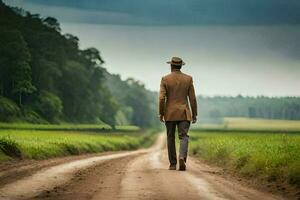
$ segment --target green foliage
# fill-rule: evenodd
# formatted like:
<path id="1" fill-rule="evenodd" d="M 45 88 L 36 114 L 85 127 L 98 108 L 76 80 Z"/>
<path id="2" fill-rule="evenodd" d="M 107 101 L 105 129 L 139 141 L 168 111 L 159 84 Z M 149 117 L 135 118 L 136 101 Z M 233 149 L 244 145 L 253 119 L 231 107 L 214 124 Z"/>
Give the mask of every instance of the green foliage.
<path id="1" fill-rule="evenodd" d="M 104 100 L 106 106 L 103 107 L 102 112 L 102 116 L 103 122 L 104 122 L 109 125 L 114 129 L 115 129 L 116 119 L 115 117 L 118 109 L 118 104 L 116 100 L 112 97 L 109 98 L 107 97 Z M 111 96 L 109 91 L 107 89 L 104 94 L 110 94 L 106 96 L 110 96 Z"/>
<path id="2" fill-rule="evenodd" d="M 12 91 L 13 94 L 18 94 L 19 96 L 19 105 L 22 105 L 22 94 L 29 94 L 36 90 L 36 88 L 32 85 L 31 81 L 31 77 L 30 72 L 31 74 L 31 69 L 28 63 L 23 61 L 21 61 L 15 64 L 16 69 L 17 68 L 15 72 L 14 73 L 15 77 L 14 78 L 15 83 L 14 84 L 15 87 L 14 88 Z"/>
<path id="3" fill-rule="evenodd" d="M 20 110 L 18 106 L 12 101 L 11 100 L 0 96 L 0 121 L 9 121 L 15 118 L 19 115 L 20 115 Z"/>
<path id="4" fill-rule="evenodd" d="M 52 17 L 42 18 L 38 15 L 33 15 L 20 9 L 13 9 L 0 3 L 0 95 L 17 102 L 23 110 L 23 117 L 26 121 L 41 123 L 44 119 L 52 123 L 59 120 L 75 123 L 100 123 L 104 122 L 113 127 L 121 121 L 116 119 L 123 116 L 122 123 L 132 124 L 144 127 L 153 126 L 156 120 L 154 103 L 157 97 L 137 82 L 132 85 L 127 81 L 122 81 L 119 76 L 109 74 L 102 66 L 104 62 L 99 51 L 95 48 L 79 49 L 79 38 L 71 34 L 66 34 L 62 35 L 59 23 L 56 19 Z M 117 113 L 121 114 L 118 118 Z"/>
<path id="5" fill-rule="evenodd" d="M 268 181 L 285 181 L 299 186 L 300 176 L 299 177 L 300 169 L 300 134 L 283 134 L 278 133 L 274 134 L 256 133 L 248 133 L 238 132 L 232 133 L 228 132 L 224 133 L 218 132 L 190 132 L 191 143 L 190 148 L 191 153 L 196 155 L 203 159 L 220 165 L 223 167 L 235 170 L 241 174 L 248 177 L 257 177 L 262 178 Z"/>
<path id="6" fill-rule="evenodd" d="M 119 75 L 112 75 L 105 73 L 107 80 L 107 85 L 112 93 L 120 104 L 120 108 L 123 116 L 125 116 L 128 121 L 137 126 L 144 127 L 151 127 L 158 126 L 159 122 L 156 116 L 157 108 L 157 93 L 148 91 L 142 83 L 131 78 L 126 80 L 127 81 L 122 81 Z"/>
<path id="7" fill-rule="evenodd" d="M 59 22 L 57 21 L 58 20 L 52 17 L 48 17 L 43 20 L 44 24 L 45 24 L 49 27 L 54 29 L 55 31 L 60 32 L 61 30 Z"/>
<path id="8" fill-rule="evenodd" d="M 288 172 L 288 179 L 289 183 L 296 185 L 298 185 L 300 188 L 300 162 L 295 162 L 293 163 L 289 166 L 287 170 Z"/>
<path id="9" fill-rule="evenodd" d="M 137 134 L 133 133 L 126 134 L 114 133 L 107 134 L 103 133 L 101 134 L 93 132 L 81 133 L 83 132 L 43 131 L 21 130 L 0 130 L 0 150 L 7 156 L 12 158 L 35 159 L 46 159 L 51 157 L 55 157 L 69 155 L 74 155 L 86 153 L 91 153 L 107 151 L 128 150 L 132 150 L 149 144 L 154 141 L 155 134 Z"/>
<path id="10" fill-rule="evenodd" d="M 149 118 L 150 109 L 149 104 L 150 106 L 150 101 L 144 88 L 144 85 L 139 82 L 132 79 L 128 79 L 127 82 L 130 88 L 126 95 L 124 100 L 125 100 L 126 105 L 128 105 L 133 108 L 133 112 L 132 119 L 133 124 L 136 125 L 143 127 L 149 127 L 151 122 Z"/>
<path id="11" fill-rule="evenodd" d="M 40 124 L 20 123 L 2 123 L 4 122 L 0 123 L 0 129 L 4 129 L 6 130 L 10 129 L 17 130 L 46 130 L 50 131 L 51 130 L 69 131 L 100 132 L 116 132 L 120 133 L 129 132 L 136 132 L 140 131 L 140 128 L 136 126 L 129 125 L 123 126 L 116 126 L 116 130 L 112 130 L 112 129 L 109 125 L 105 124 L 53 124 L 44 124 L 46 123 Z"/>
<path id="12" fill-rule="evenodd" d="M 48 121 L 47 121 L 40 115 L 30 107 L 26 107 L 28 106 L 24 107 L 23 106 L 22 112 L 22 116 L 21 121 L 24 121 L 28 123 L 39 124 L 48 124 Z M 14 127 L 13 125 L 15 124 L 11 124 L 12 126 L 10 127 Z"/>
<path id="13" fill-rule="evenodd" d="M 2 86 L 2 94 L 5 95 L 15 97 L 16 95 L 20 106 L 22 103 L 22 95 L 32 93 L 35 89 L 31 82 L 31 67 L 29 63 L 31 59 L 30 53 L 26 43 L 20 31 L 18 30 L 5 30 L 5 29 L 0 32 L 0 64 L 1 76 L 0 83 Z"/>
<path id="14" fill-rule="evenodd" d="M 132 117 L 132 108 L 130 107 L 125 107 L 125 106 L 118 110 L 118 111 L 116 115 L 116 124 L 121 125 L 131 124 L 130 123 L 130 121 L 129 121 Z"/>
<path id="15" fill-rule="evenodd" d="M 59 97 L 49 92 L 45 91 L 41 91 L 39 95 L 38 96 L 37 100 L 34 105 L 36 109 L 35 110 L 46 119 L 51 122 L 55 122 L 59 121 L 59 118 L 62 114 L 62 110 L 63 108 L 62 103 Z"/>
<path id="16" fill-rule="evenodd" d="M 13 158 L 22 158 L 22 153 L 18 144 L 13 140 L 9 137 L 1 137 L 0 140 L 0 151 L 1 151 L 6 155 Z"/>

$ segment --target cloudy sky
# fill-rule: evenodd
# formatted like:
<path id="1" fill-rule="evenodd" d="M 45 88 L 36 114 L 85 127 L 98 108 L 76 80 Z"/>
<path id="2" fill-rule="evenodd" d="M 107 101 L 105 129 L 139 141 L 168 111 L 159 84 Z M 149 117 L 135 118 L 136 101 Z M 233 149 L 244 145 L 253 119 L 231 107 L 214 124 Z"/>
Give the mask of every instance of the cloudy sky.
<path id="1" fill-rule="evenodd" d="M 63 32 L 71 33 L 80 37 L 80 44 L 82 48 L 93 46 L 98 48 L 106 62 L 105 66 L 111 73 L 119 73 L 124 78 L 133 77 L 144 82 L 147 88 L 158 91 L 160 77 L 169 72 L 169 67 L 165 62 L 172 56 L 180 56 L 187 62 L 182 71 L 193 75 L 197 93 L 204 95 L 268 95 L 272 96 L 295 95 L 300 96 L 300 11 L 300 0 L 294 0 L 112 0 L 70 0 L 66 1 L 56 0 L 4 0 L 8 4 L 21 7 L 34 13 L 39 13 L 43 16 L 54 16 L 60 21 Z"/>

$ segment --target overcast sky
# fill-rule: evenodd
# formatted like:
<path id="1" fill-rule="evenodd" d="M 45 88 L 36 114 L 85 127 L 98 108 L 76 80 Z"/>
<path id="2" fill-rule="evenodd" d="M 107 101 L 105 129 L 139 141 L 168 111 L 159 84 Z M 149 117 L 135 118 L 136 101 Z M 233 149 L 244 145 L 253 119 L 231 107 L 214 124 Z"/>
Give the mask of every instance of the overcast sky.
<path id="1" fill-rule="evenodd" d="M 169 66 L 165 62 L 172 56 L 181 56 L 187 64 L 183 67 L 184 72 L 193 75 L 197 93 L 204 95 L 268 95 L 272 96 L 295 95 L 300 96 L 300 11 L 300 1 L 296 0 L 160 0 L 70 0 L 66 1 L 56 0 L 7 0 L 3 2 L 21 7 L 34 13 L 39 13 L 43 16 L 54 16 L 60 21 L 63 32 L 71 33 L 80 37 L 80 44 L 82 48 L 93 46 L 98 48 L 106 62 L 105 66 L 111 73 L 119 73 L 124 78 L 133 77 L 145 83 L 146 87 L 152 90 L 158 90 L 160 78 L 169 71 Z"/>

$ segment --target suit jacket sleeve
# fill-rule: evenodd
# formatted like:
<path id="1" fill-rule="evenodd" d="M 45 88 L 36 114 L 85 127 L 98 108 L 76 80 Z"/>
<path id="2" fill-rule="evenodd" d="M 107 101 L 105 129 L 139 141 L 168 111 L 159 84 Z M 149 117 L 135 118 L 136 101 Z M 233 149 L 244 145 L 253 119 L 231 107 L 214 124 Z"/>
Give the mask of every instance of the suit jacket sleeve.
<path id="1" fill-rule="evenodd" d="M 197 115 L 197 102 L 195 92 L 193 83 L 193 79 L 191 79 L 191 83 L 190 85 L 188 94 L 190 103 L 191 105 L 192 113 L 193 117 L 196 117 Z"/>
<path id="2" fill-rule="evenodd" d="M 163 77 L 161 80 L 160 86 L 159 101 L 159 115 L 160 115 L 164 116 L 165 112 L 164 114 L 166 99 L 166 87 Z"/>

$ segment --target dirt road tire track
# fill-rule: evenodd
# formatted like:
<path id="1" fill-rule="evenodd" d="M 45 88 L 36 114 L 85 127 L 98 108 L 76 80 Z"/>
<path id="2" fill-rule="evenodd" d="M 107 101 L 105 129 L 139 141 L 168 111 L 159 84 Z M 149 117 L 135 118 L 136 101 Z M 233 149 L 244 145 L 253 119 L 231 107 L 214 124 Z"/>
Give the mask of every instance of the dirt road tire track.
<path id="1" fill-rule="evenodd" d="M 17 180 L 30 176 L 39 171 L 48 168 L 58 165 L 74 161 L 88 158 L 97 156 L 101 156 L 110 155 L 122 152 L 123 151 L 119 151 L 117 152 L 110 152 L 94 153 L 81 155 L 65 156 L 66 157 L 53 158 L 45 160 L 15 160 L 2 163 L 1 162 L 0 169 L 0 188 L 5 185 L 16 181 Z"/>

